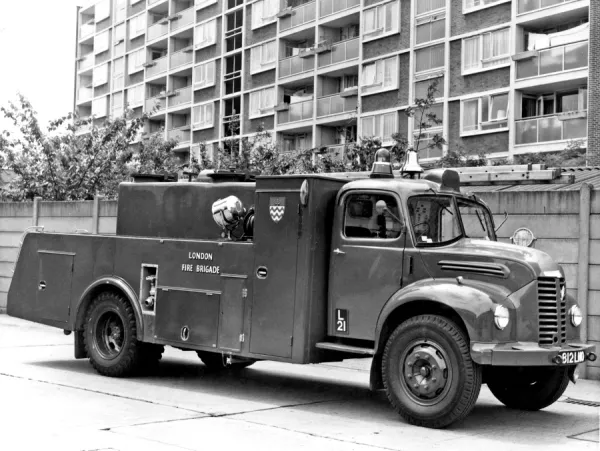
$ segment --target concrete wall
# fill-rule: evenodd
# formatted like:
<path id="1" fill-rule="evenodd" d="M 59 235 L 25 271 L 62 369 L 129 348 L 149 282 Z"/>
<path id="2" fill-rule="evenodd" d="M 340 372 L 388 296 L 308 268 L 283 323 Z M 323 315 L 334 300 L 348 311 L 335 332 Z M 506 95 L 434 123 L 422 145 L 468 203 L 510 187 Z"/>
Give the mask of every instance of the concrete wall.
<path id="1" fill-rule="evenodd" d="M 0 203 L 0 312 L 5 310 L 8 291 L 13 269 L 17 258 L 21 236 L 26 228 L 35 225 L 44 226 L 44 231 L 51 232 L 74 232 L 78 229 L 84 229 L 91 233 L 95 232 L 105 234 L 115 235 L 116 231 L 117 201 L 52 202 L 39 202 L 10 203 Z"/>

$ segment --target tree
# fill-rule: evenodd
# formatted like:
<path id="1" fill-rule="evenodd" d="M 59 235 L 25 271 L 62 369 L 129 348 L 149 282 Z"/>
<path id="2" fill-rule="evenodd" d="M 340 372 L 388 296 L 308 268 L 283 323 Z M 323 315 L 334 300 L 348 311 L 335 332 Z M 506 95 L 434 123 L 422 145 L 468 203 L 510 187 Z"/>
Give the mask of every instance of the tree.
<path id="1" fill-rule="evenodd" d="M 515 155 L 513 158 L 513 164 L 544 164 L 548 167 L 567 167 L 586 166 L 587 162 L 587 158 L 585 144 L 583 140 L 574 139 L 569 141 L 565 149 L 559 152 L 544 152 Z"/>
<path id="2" fill-rule="evenodd" d="M 120 118 L 108 119 L 98 126 L 91 119 L 81 120 L 68 115 L 52 121 L 43 129 L 31 104 L 23 95 L 18 95 L 18 101 L 0 109 L 6 118 L 10 120 L 19 132 L 15 136 L 3 130 L 0 141 L 0 153 L 6 157 L 5 167 L 17 175 L 0 193 L 3 199 L 19 201 L 39 196 L 47 200 L 80 200 L 91 199 L 96 193 L 111 198 L 117 197 L 119 183 L 129 179 L 131 172 L 156 171 L 159 167 L 163 171 L 170 171 L 174 168 L 173 142 L 164 143 L 159 137 L 153 137 L 145 143 L 139 144 L 140 153 L 136 158 L 132 145 L 138 138 L 147 116 L 133 117 L 130 111 Z"/>
<path id="3" fill-rule="evenodd" d="M 486 156 L 484 152 L 480 152 L 474 155 L 468 153 L 466 149 L 462 147 L 457 147 L 457 148 L 449 150 L 446 154 L 434 163 L 432 167 L 441 168 L 468 167 L 486 166 L 488 164 Z"/>

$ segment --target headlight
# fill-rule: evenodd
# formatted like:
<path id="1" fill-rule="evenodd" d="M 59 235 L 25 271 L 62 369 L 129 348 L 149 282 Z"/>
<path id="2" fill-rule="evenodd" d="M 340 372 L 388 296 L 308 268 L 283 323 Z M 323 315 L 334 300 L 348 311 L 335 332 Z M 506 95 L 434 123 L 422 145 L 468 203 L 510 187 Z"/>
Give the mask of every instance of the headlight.
<path id="1" fill-rule="evenodd" d="M 509 312 L 507 308 L 501 305 L 497 305 L 494 310 L 494 321 L 497 328 L 501 330 L 505 329 L 509 322 Z"/>
<path id="2" fill-rule="evenodd" d="M 583 319 L 581 310 L 577 305 L 573 305 L 569 310 L 569 315 L 571 323 L 574 327 L 577 327 L 581 325 Z"/>

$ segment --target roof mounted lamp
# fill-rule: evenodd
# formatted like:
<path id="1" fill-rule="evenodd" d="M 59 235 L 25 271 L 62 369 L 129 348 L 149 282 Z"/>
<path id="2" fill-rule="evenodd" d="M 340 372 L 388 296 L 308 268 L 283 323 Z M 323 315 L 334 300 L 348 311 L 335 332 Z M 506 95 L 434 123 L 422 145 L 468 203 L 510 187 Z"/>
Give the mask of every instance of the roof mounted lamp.
<path id="1" fill-rule="evenodd" d="M 405 162 L 401 170 L 402 175 L 408 174 L 411 179 L 414 179 L 417 174 L 421 175 L 424 171 L 418 162 L 418 153 L 413 149 L 407 150 Z"/>
<path id="2" fill-rule="evenodd" d="M 370 178 L 394 178 L 391 163 L 391 155 L 389 151 L 384 148 L 380 148 L 375 155 L 375 161 L 374 161 Z"/>

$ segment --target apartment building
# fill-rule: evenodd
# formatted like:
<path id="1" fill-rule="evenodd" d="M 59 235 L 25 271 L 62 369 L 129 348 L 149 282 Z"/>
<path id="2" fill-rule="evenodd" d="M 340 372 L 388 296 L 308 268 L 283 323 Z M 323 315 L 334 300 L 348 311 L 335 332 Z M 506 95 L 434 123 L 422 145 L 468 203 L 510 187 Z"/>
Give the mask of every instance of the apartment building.
<path id="1" fill-rule="evenodd" d="M 600 42 L 589 22 L 600 17 L 588 0 L 141 0 L 101 0 L 79 9 L 75 109 L 83 117 L 94 115 L 96 121 L 122 113 L 127 104 L 136 114 L 151 113 L 145 133 L 164 130 L 165 136 L 177 139 L 182 160 L 197 151 L 199 143 L 235 149 L 239 138 L 254 134 L 259 127 L 269 131 L 283 150 L 315 148 L 340 154 L 347 143 L 369 136 L 380 136 L 384 145 L 391 145 L 395 131 L 413 139 L 419 124 L 404 114 L 412 99 L 425 96 L 428 86 L 436 80 L 438 89 L 434 111 L 441 122 L 422 133 L 419 155 L 424 163 L 440 157 L 449 148 L 461 146 L 473 152 L 485 151 L 492 159 L 523 153 L 563 150 L 574 141 L 587 148 L 588 126 L 588 85 L 600 91 L 600 83 L 590 80 L 589 62 L 600 65 L 597 55 L 590 55 L 590 36 Z M 449 142 L 445 149 L 427 148 L 428 139 L 439 133 Z M 600 132 L 590 128 L 590 143 L 600 147 Z M 600 119 L 600 105 L 589 112 Z"/>

